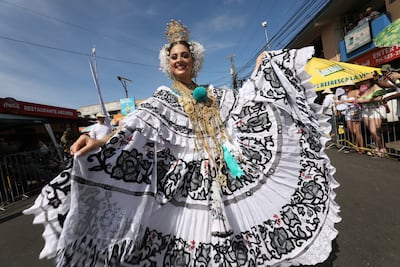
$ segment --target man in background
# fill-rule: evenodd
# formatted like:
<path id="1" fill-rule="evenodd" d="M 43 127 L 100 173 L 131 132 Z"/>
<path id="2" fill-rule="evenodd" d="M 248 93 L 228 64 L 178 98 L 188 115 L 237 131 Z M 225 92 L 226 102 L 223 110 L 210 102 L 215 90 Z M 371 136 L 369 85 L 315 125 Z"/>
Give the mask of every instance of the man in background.
<path id="1" fill-rule="evenodd" d="M 97 122 L 91 129 L 89 133 L 89 136 L 92 138 L 97 139 L 101 139 L 110 134 L 112 130 L 110 125 L 105 124 L 105 120 L 106 116 L 104 114 L 100 113 L 96 114 Z"/>

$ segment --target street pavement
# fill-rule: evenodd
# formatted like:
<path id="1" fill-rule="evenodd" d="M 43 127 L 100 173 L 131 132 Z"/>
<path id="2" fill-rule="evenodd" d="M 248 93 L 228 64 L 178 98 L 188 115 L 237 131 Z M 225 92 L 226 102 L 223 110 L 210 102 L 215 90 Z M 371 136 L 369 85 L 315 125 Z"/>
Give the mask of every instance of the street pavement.
<path id="1" fill-rule="evenodd" d="M 316 266 L 321 267 L 400 267 L 400 214 L 399 210 L 400 200 L 400 160 L 393 159 L 374 158 L 352 152 L 347 154 L 332 147 L 327 151 L 336 170 L 335 178 L 342 185 L 336 190 L 337 196 L 336 200 L 341 207 L 341 214 L 342 220 L 337 226 L 339 234 L 333 244 L 333 252 L 327 261 Z M 31 205 L 33 198 L 29 198 L 9 206 L 5 211 L 0 211 L 0 267 L 48 267 L 53 266 L 52 260 L 39 260 L 38 255 L 44 244 L 41 234 L 44 228 L 40 225 L 32 225 L 33 216 L 21 216 L 21 210 Z"/>

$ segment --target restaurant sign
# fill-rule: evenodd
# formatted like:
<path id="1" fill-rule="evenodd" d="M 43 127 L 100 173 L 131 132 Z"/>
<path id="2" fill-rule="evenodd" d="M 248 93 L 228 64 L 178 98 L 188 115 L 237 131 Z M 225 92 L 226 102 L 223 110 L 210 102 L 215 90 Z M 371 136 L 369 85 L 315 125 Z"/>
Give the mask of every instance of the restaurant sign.
<path id="1" fill-rule="evenodd" d="M 54 117 L 61 118 L 74 119 L 78 117 L 78 114 L 76 110 L 59 107 L 44 105 L 33 103 L 18 101 L 13 98 L 0 98 L 0 113 L 5 113 L 23 115 L 31 116 Z"/>
<path id="2" fill-rule="evenodd" d="M 400 45 L 396 45 L 391 47 L 379 48 L 362 56 L 355 59 L 348 61 L 355 64 L 356 64 L 368 66 L 379 66 L 383 64 L 387 63 L 393 60 L 400 58 Z"/>

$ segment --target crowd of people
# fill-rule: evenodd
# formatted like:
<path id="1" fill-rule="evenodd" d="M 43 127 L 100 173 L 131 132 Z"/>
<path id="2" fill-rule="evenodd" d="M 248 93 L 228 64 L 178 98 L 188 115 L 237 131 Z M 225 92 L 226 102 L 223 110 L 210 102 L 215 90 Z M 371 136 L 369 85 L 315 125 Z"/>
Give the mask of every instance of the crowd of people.
<path id="1" fill-rule="evenodd" d="M 386 68 L 382 68 L 382 74 L 374 73 L 371 79 L 364 80 L 356 84 L 350 80 L 340 87 L 331 89 L 327 89 L 322 92 L 323 98 L 321 102 L 324 110 L 324 114 L 330 116 L 337 115 L 337 121 L 344 121 L 349 132 L 349 140 L 357 151 L 361 154 L 366 153 L 383 157 L 387 156 L 387 149 L 382 138 L 382 123 L 390 112 L 390 108 L 387 102 L 396 99 L 397 103 L 397 110 L 393 111 L 400 120 L 400 73 Z M 372 152 L 365 147 L 366 141 L 363 136 L 362 131 L 362 123 L 364 125 L 371 137 L 375 145 Z"/>

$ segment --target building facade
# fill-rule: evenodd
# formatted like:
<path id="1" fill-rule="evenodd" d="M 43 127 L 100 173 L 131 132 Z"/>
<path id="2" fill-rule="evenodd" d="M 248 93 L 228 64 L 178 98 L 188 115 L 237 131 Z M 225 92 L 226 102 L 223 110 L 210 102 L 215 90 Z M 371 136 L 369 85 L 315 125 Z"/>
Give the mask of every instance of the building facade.
<path id="1" fill-rule="evenodd" d="M 368 1 L 350 0 L 331 0 L 322 11 L 315 15 L 311 22 L 288 43 L 287 48 L 297 48 L 312 45 L 316 48 L 315 56 L 332 60 L 353 63 L 370 66 L 379 67 L 385 64 L 389 64 L 394 68 L 400 68 L 400 47 L 396 46 L 388 48 L 379 48 L 374 45 L 373 39 L 381 30 L 392 22 L 400 17 L 400 0 L 372 0 Z M 366 23 L 359 23 L 362 19 L 361 14 L 366 12 L 369 7 L 380 13 L 372 20 L 367 20 Z M 356 44 L 350 42 L 358 35 L 363 35 L 363 40 Z"/>

